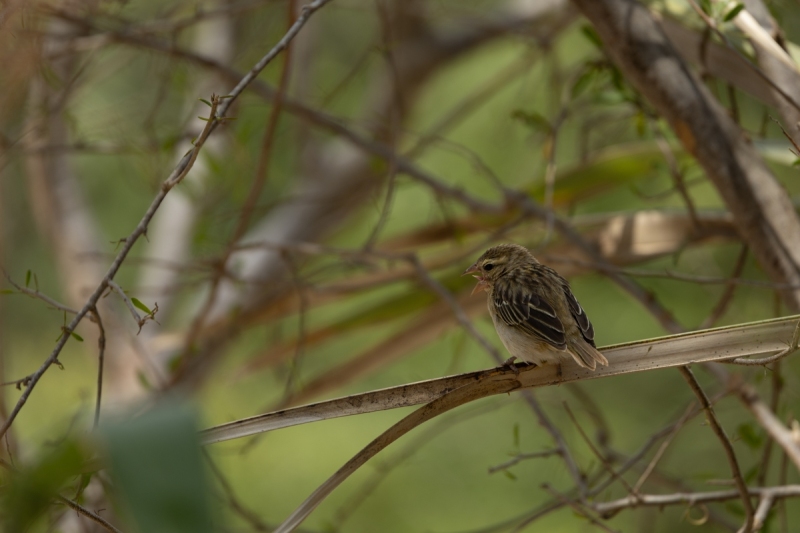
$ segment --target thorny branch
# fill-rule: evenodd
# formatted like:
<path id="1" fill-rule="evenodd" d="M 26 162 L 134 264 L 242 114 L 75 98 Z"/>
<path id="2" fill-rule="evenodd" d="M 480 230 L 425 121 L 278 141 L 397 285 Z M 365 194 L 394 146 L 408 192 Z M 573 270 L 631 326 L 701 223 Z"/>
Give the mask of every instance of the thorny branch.
<path id="1" fill-rule="evenodd" d="M 193 147 L 180 161 L 172 172 L 163 183 L 159 192 L 132 233 L 121 241 L 123 245 L 101 282 L 84 305 L 65 328 L 55 347 L 36 372 L 25 378 L 25 390 L 0 429 L 0 439 L 7 432 L 42 376 L 56 361 L 64 346 L 79 323 L 91 310 L 96 308 L 97 303 L 107 289 L 131 250 L 141 236 L 145 235 L 149 224 L 165 197 L 171 189 L 180 183 L 191 169 L 202 147 L 209 136 L 223 120 L 229 107 L 244 90 L 255 78 L 279 53 L 285 49 L 315 11 L 325 5 L 330 0 L 315 0 L 302 9 L 301 14 L 284 36 L 240 81 L 227 97 L 211 96 L 209 117 L 201 134 L 193 143 Z"/>
<path id="2" fill-rule="evenodd" d="M 57 301 L 38 290 L 38 286 L 36 289 L 31 289 L 27 287 L 24 287 L 14 282 L 7 272 L 3 271 L 3 273 L 9 283 L 18 291 L 29 296 L 43 301 L 54 308 L 70 314 L 78 314 L 77 310 L 73 309 L 68 306 Z"/>
<path id="3" fill-rule="evenodd" d="M 61 351 L 74 330 L 86 314 L 96 307 L 99 300 L 106 290 L 139 237 L 145 234 L 148 225 L 167 193 L 187 175 L 197 157 L 202 146 L 212 131 L 212 125 L 217 123 L 212 119 L 207 122 L 202 133 L 195 143 L 193 149 L 187 154 L 183 158 L 162 185 L 158 194 L 135 229 L 127 238 L 123 239 L 123 246 L 101 282 L 90 297 L 85 305 L 65 328 L 54 349 L 37 371 L 32 374 L 26 384 L 26 388 L 0 430 L 0 439 L 6 433 L 30 395 L 33 389 L 50 366 L 56 362 Z M 221 98 L 214 95 L 211 102 L 211 117 L 214 117 Z"/>
<path id="4" fill-rule="evenodd" d="M 151 320 L 155 320 L 155 315 L 158 310 L 158 306 L 156 302 L 153 309 L 147 314 L 143 316 L 140 316 L 132 300 L 116 282 L 110 280 L 108 283 L 108 287 L 112 290 L 122 299 L 138 326 L 140 331 L 147 322 Z"/>

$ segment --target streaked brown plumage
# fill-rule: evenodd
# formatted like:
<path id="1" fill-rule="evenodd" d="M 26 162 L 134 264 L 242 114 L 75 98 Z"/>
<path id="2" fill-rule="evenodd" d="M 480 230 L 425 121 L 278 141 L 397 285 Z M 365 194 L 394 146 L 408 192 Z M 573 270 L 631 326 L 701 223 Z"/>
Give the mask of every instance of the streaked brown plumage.
<path id="1" fill-rule="evenodd" d="M 597 364 L 607 365 L 608 361 L 595 347 L 593 326 L 572 292 L 567 281 L 551 268 L 538 262 L 526 248 L 515 244 L 502 244 L 488 249 L 464 274 L 473 274 L 479 281 L 473 292 L 484 290 L 488 293 L 487 304 L 497 333 L 510 354 L 515 358 L 537 364 L 549 362 L 559 363 L 561 358 L 571 356 L 580 366 L 594 370 Z"/>

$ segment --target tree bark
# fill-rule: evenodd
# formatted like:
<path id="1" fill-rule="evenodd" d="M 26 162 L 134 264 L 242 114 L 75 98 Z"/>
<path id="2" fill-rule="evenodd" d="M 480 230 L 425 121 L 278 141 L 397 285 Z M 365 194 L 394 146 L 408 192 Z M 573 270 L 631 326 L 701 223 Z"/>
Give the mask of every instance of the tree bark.
<path id="1" fill-rule="evenodd" d="M 738 230 L 769 277 L 779 283 L 800 284 L 800 222 L 790 200 L 779 183 L 767 168 L 749 139 L 675 51 L 656 18 L 644 5 L 632 0 L 574 0 L 575 4 L 591 22 L 603 41 L 606 51 L 632 84 L 668 122 L 687 151 L 693 155 L 716 187 L 733 216 Z M 800 288 L 783 290 L 784 302 L 793 311 L 800 310 Z"/>

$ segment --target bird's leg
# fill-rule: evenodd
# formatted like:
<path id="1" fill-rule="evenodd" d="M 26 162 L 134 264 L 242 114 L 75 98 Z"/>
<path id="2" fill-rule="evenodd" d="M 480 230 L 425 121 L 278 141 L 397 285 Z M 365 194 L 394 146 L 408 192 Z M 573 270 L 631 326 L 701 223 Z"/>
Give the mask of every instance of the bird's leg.
<path id="1" fill-rule="evenodd" d="M 516 375 L 518 375 L 520 371 L 520 367 L 514 362 L 518 359 L 515 355 L 505 360 L 499 368 L 507 368 L 511 370 Z M 532 362 L 526 361 L 520 361 L 521 364 L 525 366 L 522 367 L 538 366 L 537 364 Z"/>
<path id="2" fill-rule="evenodd" d="M 519 370 L 515 364 L 514 363 L 517 358 L 516 356 L 511 356 L 503 362 L 500 368 L 509 368 L 515 375 L 519 375 Z"/>

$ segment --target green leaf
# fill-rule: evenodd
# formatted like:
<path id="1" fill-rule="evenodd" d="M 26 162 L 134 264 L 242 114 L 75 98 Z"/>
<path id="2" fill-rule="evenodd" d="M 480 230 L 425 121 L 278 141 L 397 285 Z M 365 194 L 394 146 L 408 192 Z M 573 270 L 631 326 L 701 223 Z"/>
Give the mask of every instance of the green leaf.
<path id="1" fill-rule="evenodd" d="M 5 474 L 4 479 L 4 493 L 0 515 L 1 531 L 29 531 L 33 524 L 46 515 L 52 504 L 53 499 L 72 477 L 79 475 L 84 461 L 83 452 L 75 442 L 67 441 L 48 453 L 34 464 L 20 468 L 16 474 Z"/>
<path id="2" fill-rule="evenodd" d="M 738 517 L 744 517 L 745 513 L 744 509 L 742 505 L 739 501 L 729 501 L 725 502 L 724 506 L 730 513 L 735 515 Z"/>
<path id="3" fill-rule="evenodd" d="M 572 100 L 576 98 L 588 88 L 597 75 L 596 69 L 590 66 L 587 66 L 582 73 L 576 80 L 572 86 L 571 91 Z"/>
<path id="4" fill-rule="evenodd" d="M 549 121 L 542 115 L 536 111 L 529 112 L 521 110 L 516 110 L 512 113 L 512 117 L 519 120 L 532 129 L 543 131 L 549 134 L 552 130 L 552 127 Z"/>
<path id="5" fill-rule="evenodd" d="M 519 424 L 515 422 L 513 429 L 513 443 L 514 447 L 518 450 L 520 446 L 520 435 Z"/>
<path id="6" fill-rule="evenodd" d="M 81 497 L 84 491 L 91 481 L 92 477 L 93 477 L 93 473 L 84 473 L 80 476 L 78 485 L 76 493 L 74 500 L 78 500 L 82 498 Z"/>
<path id="7" fill-rule="evenodd" d="M 751 483 L 755 480 L 757 476 L 760 471 L 760 464 L 755 464 L 743 473 L 743 478 L 747 484 Z"/>
<path id="8" fill-rule="evenodd" d="M 75 331 L 71 332 L 71 336 L 77 340 L 79 342 L 83 342 L 84 340 L 82 337 L 75 332 L 73 332 Z"/>
<path id="9" fill-rule="evenodd" d="M 559 206 L 568 205 L 579 199 L 599 194 L 616 188 L 625 186 L 653 176 L 659 164 L 663 163 L 663 155 L 654 141 L 643 141 L 616 145 L 591 153 L 584 163 L 558 169 L 553 199 L 554 205 Z M 533 197 L 543 197 L 545 185 L 539 180 L 525 191 Z M 678 151 L 676 154 L 681 164 L 689 158 L 685 153 Z"/>
<path id="10" fill-rule="evenodd" d="M 201 98 L 200 97 L 199 101 L 205 104 L 210 107 L 213 107 L 211 102 L 205 99 Z"/>
<path id="11" fill-rule="evenodd" d="M 146 532 L 184 533 L 211 533 L 213 529 L 207 488 L 194 411 L 187 406 L 168 402 L 139 417 L 106 425 L 103 432 L 106 438 L 112 477 L 121 500 L 136 526 L 128 529 Z"/>
<path id="12" fill-rule="evenodd" d="M 148 391 L 152 391 L 153 387 L 146 375 L 142 371 L 137 371 L 136 377 L 138 382 L 143 388 L 144 390 Z"/>
<path id="13" fill-rule="evenodd" d="M 743 423 L 738 426 L 737 432 L 742 441 L 749 447 L 754 450 L 759 449 L 763 442 L 763 437 L 756 430 L 752 423 Z"/>
<path id="14" fill-rule="evenodd" d="M 151 314 L 152 312 L 149 308 L 136 298 L 132 297 L 131 300 L 134 306 L 140 310 L 148 314 Z"/>
<path id="15" fill-rule="evenodd" d="M 25 283 L 25 287 L 28 288 L 30 283 L 32 274 L 31 270 L 27 270 L 26 274 Z"/>
<path id="16" fill-rule="evenodd" d="M 699 4 L 703 12 L 708 15 L 712 15 L 712 8 L 711 1 L 709 0 L 699 0 Z"/>
<path id="17" fill-rule="evenodd" d="M 737 3 L 724 17 L 722 22 L 728 22 L 734 19 L 745 7 L 742 3 Z"/>
<path id="18" fill-rule="evenodd" d="M 626 88 L 626 84 L 623 76 L 619 69 L 615 66 L 611 64 L 609 71 L 611 78 L 611 82 L 614 87 L 620 92 L 624 92 Z"/>
<path id="19" fill-rule="evenodd" d="M 16 292 L 16 291 L 9 289 L 2 289 L 1 291 L 0 289 L 0 294 L 15 294 Z"/>
<path id="20" fill-rule="evenodd" d="M 504 475 L 508 478 L 516 482 L 517 478 L 513 473 L 508 470 L 503 470 Z"/>
<path id="21" fill-rule="evenodd" d="M 644 138 L 648 130 L 647 125 L 647 118 L 645 114 L 640 111 L 635 114 L 634 119 L 637 134 L 640 138 Z"/>
<path id="22" fill-rule="evenodd" d="M 581 32 L 587 40 L 598 48 L 602 50 L 602 41 L 599 35 L 593 27 L 588 25 L 584 25 L 581 29 Z"/>

